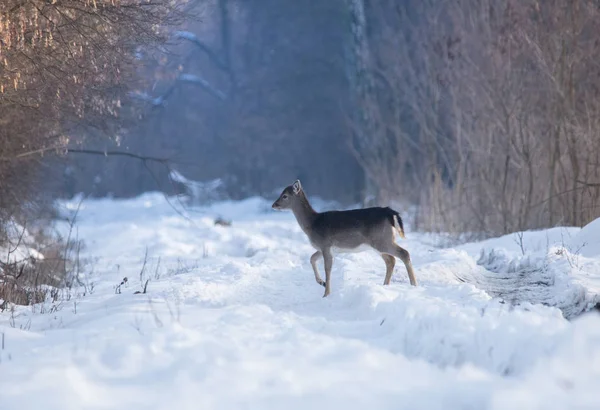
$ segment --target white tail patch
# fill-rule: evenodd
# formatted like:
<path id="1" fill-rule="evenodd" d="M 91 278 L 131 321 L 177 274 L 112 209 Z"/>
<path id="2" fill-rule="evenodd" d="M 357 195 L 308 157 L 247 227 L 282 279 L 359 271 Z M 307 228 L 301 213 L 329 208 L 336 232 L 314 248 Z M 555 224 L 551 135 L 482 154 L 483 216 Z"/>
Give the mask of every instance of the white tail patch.
<path id="1" fill-rule="evenodd" d="M 405 238 L 404 232 L 402 228 L 400 227 L 397 215 L 393 215 L 394 227 L 397 231 L 401 238 Z"/>

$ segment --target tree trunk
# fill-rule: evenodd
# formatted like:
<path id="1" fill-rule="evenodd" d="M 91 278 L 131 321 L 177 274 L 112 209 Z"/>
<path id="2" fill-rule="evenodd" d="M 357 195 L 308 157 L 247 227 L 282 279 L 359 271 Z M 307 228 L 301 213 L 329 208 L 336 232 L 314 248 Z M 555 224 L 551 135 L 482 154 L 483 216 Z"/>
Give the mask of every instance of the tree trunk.
<path id="1" fill-rule="evenodd" d="M 347 74 L 351 89 L 351 120 L 354 126 L 351 143 L 355 153 L 365 169 L 364 175 L 363 206 L 368 206 L 378 203 L 380 199 L 379 190 L 376 184 L 370 176 L 368 170 L 373 161 L 377 161 L 377 141 L 378 137 L 377 122 L 375 115 L 376 99 L 374 87 L 374 82 L 370 66 L 371 58 L 367 34 L 367 23 L 364 0 L 346 0 L 349 20 L 349 41 L 347 53 Z"/>

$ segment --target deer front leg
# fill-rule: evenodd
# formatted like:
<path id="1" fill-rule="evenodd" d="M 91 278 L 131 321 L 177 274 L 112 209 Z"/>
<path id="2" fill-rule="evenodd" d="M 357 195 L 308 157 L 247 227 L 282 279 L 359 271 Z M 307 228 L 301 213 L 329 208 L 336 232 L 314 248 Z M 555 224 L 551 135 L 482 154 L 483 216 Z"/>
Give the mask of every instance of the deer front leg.
<path id="1" fill-rule="evenodd" d="M 331 253 L 331 251 L 328 247 L 328 249 L 324 249 L 322 252 L 324 260 L 324 264 L 326 277 L 324 297 L 326 297 L 330 294 L 331 274 L 332 265 L 333 261 L 333 257 Z"/>
<path id="2" fill-rule="evenodd" d="M 317 263 L 318 259 L 322 257 L 322 255 L 323 255 L 321 251 L 317 251 L 311 256 L 310 260 L 314 273 L 316 282 L 320 285 L 324 287 L 326 286 L 326 284 L 321 277 L 318 271 L 317 267 Z"/>

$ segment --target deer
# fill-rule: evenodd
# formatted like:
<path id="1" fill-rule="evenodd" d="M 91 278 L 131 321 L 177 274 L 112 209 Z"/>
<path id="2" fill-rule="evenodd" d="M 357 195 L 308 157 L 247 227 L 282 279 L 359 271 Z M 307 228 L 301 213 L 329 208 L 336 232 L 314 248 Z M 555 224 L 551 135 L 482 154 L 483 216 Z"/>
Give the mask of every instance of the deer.
<path id="1" fill-rule="evenodd" d="M 396 232 L 403 239 L 405 236 L 402 218 L 398 212 L 388 207 L 373 207 L 357 209 L 318 212 L 313 209 L 303 189 L 300 180 L 296 180 L 293 184 L 285 187 L 276 201 L 272 204 L 272 208 L 277 211 L 291 210 L 297 222 L 316 252 L 309 258 L 317 283 L 325 288 L 323 297 L 327 297 L 331 291 L 331 275 L 334 253 L 362 252 L 364 250 L 374 250 L 379 252 L 385 263 L 386 271 L 383 285 L 389 285 L 397 258 L 404 263 L 411 286 L 417 286 L 409 252 L 395 243 Z M 317 262 L 323 257 L 326 280 L 322 279 L 317 268 Z"/>

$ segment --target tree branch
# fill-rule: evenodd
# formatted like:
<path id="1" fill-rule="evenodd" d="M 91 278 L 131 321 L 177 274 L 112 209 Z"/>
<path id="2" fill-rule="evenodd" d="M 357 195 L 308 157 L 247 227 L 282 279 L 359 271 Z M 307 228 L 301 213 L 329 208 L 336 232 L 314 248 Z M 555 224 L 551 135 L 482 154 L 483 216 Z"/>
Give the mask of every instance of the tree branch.
<path id="1" fill-rule="evenodd" d="M 179 83 L 184 82 L 194 84 L 199 86 L 215 97 L 223 101 L 227 100 L 227 94 L 213 86 L 207 81 L 198 75 L 186 74 L 181 74 L 176 79 L 163 94 L 157 97 L 153 97 L 144 92 L 133 92 L 129 94 L 130 97 L 147 102 L 156 107 L 163 106 L 175 89 Z"/>
<path id="2" fill-rule="evenodd" d="M 104 151 L 100 150 L 67 148 L 66 153 L 74 153 L 109 156 L 122 156 L 141 160 L 144 166 L 161 191 L 163 191 L 163 196 L 171 208 L 178 214 L 196 227 L 197 227 L 194 221 L 189 218 L 188 216 L 184 215 L 182 211 L 175 207 L 167 195 L 162 188 L 160 181 L 148 165 L 148 161 L 158 163 L 162 165 L 167 169 L 170 183 L 173 184 L 173 180 L 171 176 L 173 171 L 170 165 L 175 162 L 170 159 L 152 156 L 148 156 L 122 151 L 106 150 Z M 180 205 L 182 205 L 178 198 L 177 198 Z"/>
<path id="3" fill-rule="evenodd" d="M 164 164 L 168 164 L 172 162 L 169 158 L 165 158 L 150 156 L 146 156 L 125 151 L 105 150 L 78 149 L 72 148 L 67 148 L 65 151 L 68 153 L 76 153 L 96 155 L 111 156 L 123 156 L 138 159 L 144 161 L 150 161 L 159 163 Z"/>
<path id="4" fill-rule="evenodd" d="M 576 181 L 576 182 L 585 186 L 586 187 L 600 187 L 600 182 L 596 183 L 591 183 L 579 180 Z"/>
<path id="5" fill-rule="evenodd" d="M 145 156 L 125 151 L 103 150 L 80 149 L 76 148 L 69 148 L 54 146 L 46 147 L 21 153 L 11 157 L 0 157 L 0 161 L 7 162 L 25 158 L 38 154 L 43 154 L 52 151 L 60 151 L 64 153 L 77 153 L 110 156 L 124 156 L 134 158 L 145 161 L 151 161 L 165 164 L 171 162 L 168 158 L 162 158 L 150 156 Z"/>
<path id="6" fill-rule="evenodd" d="M 178 39 L 184 39 L 189 41 L 196 46 L 205 53 L 214 64 L 220 69 L 224 71 L 229 71 L 228 65 L 210 48 L 205 44 L 193 33 L 185 31 L 177 31 L 174 36 Z"/>

